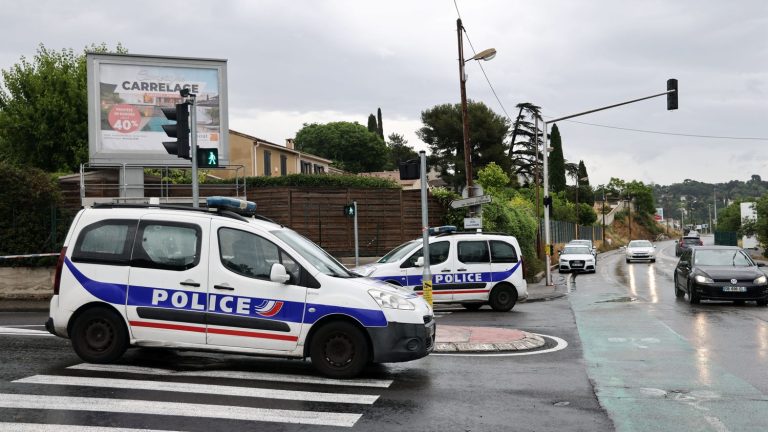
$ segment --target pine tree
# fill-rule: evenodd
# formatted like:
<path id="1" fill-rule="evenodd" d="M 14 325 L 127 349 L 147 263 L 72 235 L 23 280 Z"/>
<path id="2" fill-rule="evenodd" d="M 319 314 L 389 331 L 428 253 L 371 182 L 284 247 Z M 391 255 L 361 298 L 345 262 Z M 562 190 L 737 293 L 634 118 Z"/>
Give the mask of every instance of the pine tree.
<path id="1" fill-rule="evenodd" d="M 561 138 L 557 124 L 553 125 L 550 137 L 550 142 L 553 149 L 549 158 L 549 184 L 551 192 L 561 192 L 566 190 L 566 170 L 564 157 L 562 147 Z"/>

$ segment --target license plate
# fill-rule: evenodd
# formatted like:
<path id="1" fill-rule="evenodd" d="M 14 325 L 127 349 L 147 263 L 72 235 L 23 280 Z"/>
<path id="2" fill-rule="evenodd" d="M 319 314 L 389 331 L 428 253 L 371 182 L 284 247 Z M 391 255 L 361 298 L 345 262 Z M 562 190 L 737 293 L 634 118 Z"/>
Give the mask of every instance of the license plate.
<path id="1" fill-rule="evenodd" d="M 730 286 L 726 286 L 722 288 L 724 292 L 747 292 L 746 287 Z"/>

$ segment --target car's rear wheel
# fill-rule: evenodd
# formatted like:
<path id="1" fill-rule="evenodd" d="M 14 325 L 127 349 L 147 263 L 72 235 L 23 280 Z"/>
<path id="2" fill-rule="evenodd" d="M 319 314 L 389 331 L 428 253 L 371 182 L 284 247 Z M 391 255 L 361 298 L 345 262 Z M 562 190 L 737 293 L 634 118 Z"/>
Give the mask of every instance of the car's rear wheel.
<path id="1" fill-rule="evenodd" d="M 699 304 L 700 302 L 700 296 L 694 292 L 694 289 L 692 284 L 689 280 L 687 287 L 688 286 L 689 303 L 692 304 Z"/>
<path id="2" fill-rule="evenodd" d="M 351 378 L 358 375 L 368 363 L 370 350 L 366 337 L 358 327 L 346 322 L 338 321 L 323 325 L 313 336 L 310 347 L 310 356 L 313 366 L 324 375 L 334 378 Z"/>
<path id="3" fill-rule="evenodd" d="M 489 304 L 494 311 L 506 312 L 512 309 L 516 304 L 518 296 L 517 291 L 514 287 L 504 284 L 496 286 L 491 292 L 489 299 Z"/>
<path id="4" fill-rule="evenodd" d="M 461 303 L 461 306 L 470 311 L 476 311 L 480 309 L 483 305 L 483 303 Z"/>
<path id="5" fill-rule="evenodd" d="M 121 316 L 113 310 L 101 307 L 87 310 L 77 317 L 72 327 L 71 339 L 74 350 L 79 357 L 88 363 L 110 363 L 115 361 L 123 355 L 129 344 L 127 328 Z"/>

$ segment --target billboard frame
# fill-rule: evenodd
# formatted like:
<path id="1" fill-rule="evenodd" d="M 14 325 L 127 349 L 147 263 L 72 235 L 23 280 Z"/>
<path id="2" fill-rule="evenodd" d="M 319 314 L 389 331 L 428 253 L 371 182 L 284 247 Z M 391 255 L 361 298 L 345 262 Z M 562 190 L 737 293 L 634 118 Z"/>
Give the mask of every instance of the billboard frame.
<path id="1" fill-rule="evenodd" d="M 102 121 L 101 98 L 102 100 L 101 72 L 104 65 L 121 67 L 173 68 L 195 70 L 215 70 L 218 83 L 219 134 L 218 144 L 220 164 L 225 166 L 229 164 L 227 60 L 198 58 L 127 54 L 86 53 L 88 101 L 88 125 L 89 165 L 94 166 L 103 166 L 120 164 L 141 165 L 162 165 L 172 167 L 191 167 L 191 161 L 169 154 L 159 145 L 158 151 L 144 152 L 140 150 L 118 151 L 104 148 L 101 125 Z M 172 138 L 164 137 L 167 141 Z"/>

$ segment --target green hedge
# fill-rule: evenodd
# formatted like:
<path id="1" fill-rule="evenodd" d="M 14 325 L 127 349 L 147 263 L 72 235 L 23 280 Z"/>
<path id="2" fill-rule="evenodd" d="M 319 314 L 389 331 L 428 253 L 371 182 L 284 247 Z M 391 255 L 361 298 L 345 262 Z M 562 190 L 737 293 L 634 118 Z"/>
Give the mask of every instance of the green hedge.
<path id="1" fill-rule="evenodd" d="M 40 170 L 32 168 L 20 168 L 0 161 L 0 256 L 58 252 L 71 220 L 72 214 L 63 214 L 60 209 L 61 197 L 57 180 Z M 0 266 L 26 266 L 49 265 L 55 261 L 55 257 L 41 259 L 0 259 Z"/>
<path id="2" fill-rule="evenodd" d="M 401 187 L 396 181 L 386 179 L 371 177 L 351 175 L 305 174 L 291 174 L 293 175 L 270 177 L 259 176 L 244 178 L 248 187 L 268 187 L 273 186 L 310 187 L 345 188 L 386 188 L 397 189 Z M 217 181 L 214 183 L 234 183 L 233 179 Z"/>

